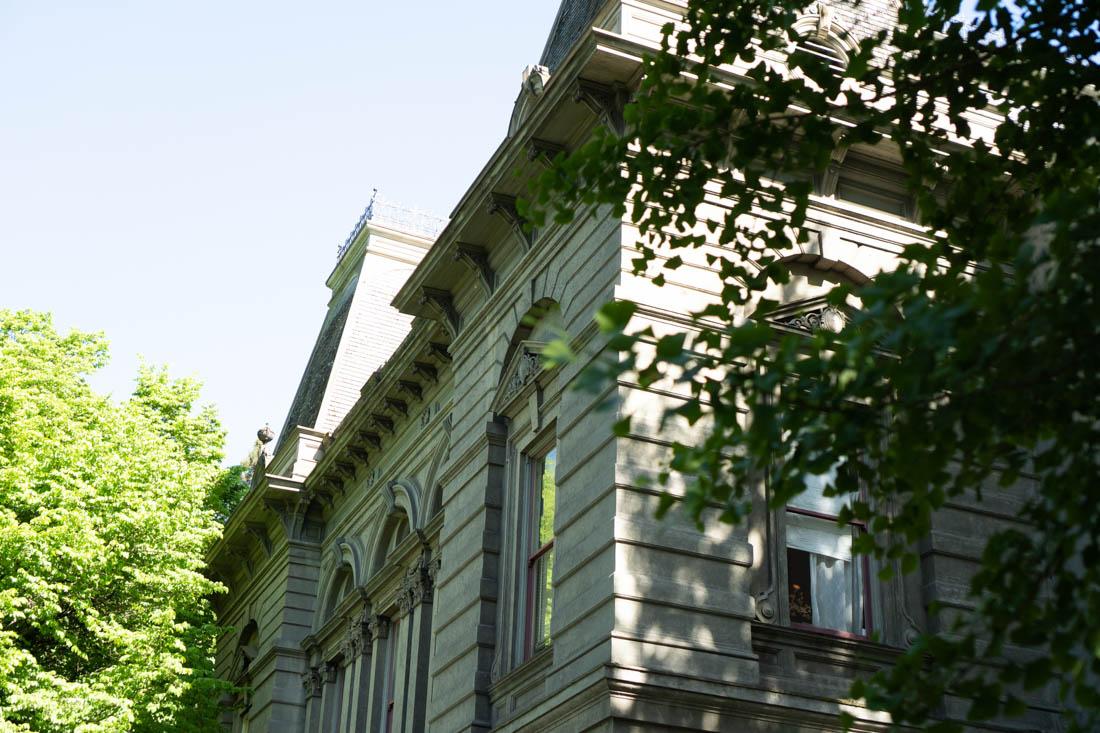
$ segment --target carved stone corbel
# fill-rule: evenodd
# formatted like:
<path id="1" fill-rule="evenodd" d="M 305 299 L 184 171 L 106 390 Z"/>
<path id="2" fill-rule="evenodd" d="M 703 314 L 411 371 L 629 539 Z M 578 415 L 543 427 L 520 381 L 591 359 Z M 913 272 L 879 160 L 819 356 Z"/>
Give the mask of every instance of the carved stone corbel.
<path id="1" fill-rule="evenodd" d="M 364 467 L 369 467 L 369 454 L 367 450 L 358 445 L 350 445 L 347 449 L 348 454 L 352 457 L 352 459 Z"/>
<path id="2" fill-rule="evenodd" d="M 625 134 L 626 126 L 623 111 L 631 96 L 624 84 L 618 83 L 610 86 L 581 78 L 575 82 L 574 101 L 585 106 L 600 119 L 602 123 L 618 135 Z"/>
<path id="3" fill-rule="evenodd" d="M 515 197 L 503 193 L 491 192 L 489 198 L 488 211 L 489 215 L 498 215 L 507 221 L 526 252 L 533 246 L 537 234 L 529 228 L 527 220 L 519 214 Z"/>
<path id="4" fill-rule="evenodd" d="M 415 361 L 412 366 L 414 374 L 430 382 L 434 382 L 438 381 L 438 375 L 436 367 L 430 363 L 419 361 Z"/>
<path id="5" fill-rule="evenodd" d="M 495 288 L 496 281 L 495 274 L 490 265 L 488 254 L 484 248 L 479 246 L 460 242 L 456 246 L 454 259 L 464 264 L 478 277 L 487 297 L 491 296 Z"/>
<path id="6" fill-rule="evenodd" d="M 245 522 L 245 528 L 246 532 L 256 538 L 265 553 L 265 557 L 270 557 L 272 545 L 267 529 L 266 523 L 262 522 Z"/>
<path id="7" fill-rule="evenodd" d="M 406 402 L 397 398 L 387 397 L 384 400 L 387 407 L 405 417 L 408 417 L 408 406 Z"/>
<path id="8" fill-rule="evenodd" d="M 382 442 L 381 437 L 376 433 L 372 431 L 365 431 L 361 430 L 357 432 L 357 437 L 360 443 L 364 443 L 367 444 L 376 450 L 381 448 Z"/>
<path id="9" fill-rule="evenodd" d="M 755 595 L 755 614 L 758 620 L 768 623 L 774 623 L 776 619 L 776 611 L 774 599 L 774 585 L 764 591 L 760 592 Z"/>
<path id="10" fill-rule="evenodd" d="M 338 476 L 330 473 L 325 475 L 321 482 L 321 487 L 327 491 L 329 496 L 333 497 L 343 495 L 345 488 L 344 480 Z"/>
<path id="11" fill-rule="evenodd" d="M 369 423 L 373 426 L 383 430 L 391 434 L 394 432 L 394 421 L 387 416 L 373 412 L 369 419 Z"/>
<path id="12" fill-rule="evenodd" d="M 419 383 L 411 380 L 399 380 L 398 385 L 399 389 L 413 398 L 418 401 L 423 398 L 423 391 Z"/>
<path id="13" fill-rule="evenodd" d="M 527 150 L 528 159 L 533 162 L 537 161 L 543 165 L 549 167 L 557 155 L 567 153 L 567 148 L 563 145 L 543 139 L 533 137 L 528 141 Z"/>
<path id="14" fill-rule="evenodd" d="M 334 464 L 334 468 L 339 475 L 349 480 L 354 480 L 356 476 L 356 468 L 354 464 L 346 461 L 336 461 Z"/>
<path id="15" fill-rule="evenodd" d="M 446 345 L 438 342 L 429 342 L 427 349 L 428 356 L 435 359 L 439 362 L 444 364 L 452 362 L 452 358 Z"/>
<path id="16" fill-rule="evenodd" d="M 428 287 L 421 287 L 420 304 L 429 306 L 439 316 L 452 338 L 457 337 L 461 324 L 460 316 L 453 303 L 453 299 L 449 291 Z"/>
<path id="17" fill-rule="evenodd" d="M 842 165 L 847 153 L 847 147 L 835 147 L 831 153 L 829 162 L 824 173 L 820 176 L 819 189 L 818 193 L 823 196 L 834 196 L 836 192 L 837 186 Z"/>
<path id="18" fill-rule="evenodd" d="M 384 639 L 388 637 L 390 626 L 390 621 L 387 617 L 379 615 L 373 615 L 367 622 L 367 627 L 372 639 Z"/>
<path id="19" fill-rule="evenodd" d="M 304 539 L 304 531 L 306 523 L 306 514 L 310 505 L 315 499 L 319 498 L 317 492 L 311 489 L 303 489 L 292 499 L 265 501 L 265 507 L 281 519 L 287 539 L 298 540 Z"/>
<path id="20" fill-rule="evenodd" d="M 302 675 L 302 682 L 305 689 L 307 698 L 318 698 L 322 696 L 324 685 L 324 678 L 321 668 L 317 667 L 313 667 Z"/>

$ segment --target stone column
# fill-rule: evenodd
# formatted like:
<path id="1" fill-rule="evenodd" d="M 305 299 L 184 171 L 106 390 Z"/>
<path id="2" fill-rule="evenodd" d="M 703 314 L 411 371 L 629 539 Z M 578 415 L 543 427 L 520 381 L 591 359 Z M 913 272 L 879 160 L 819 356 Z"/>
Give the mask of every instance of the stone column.
<path id="1" fill-rule="evenodd" d="M 343 729 L 351 733 L 366 733 L 369 729 L 369 713 L 371 666 L 371 635 L 368 624 L 369 616 L 365 610 L 356 613 L 350 618 L 343 646 L 343 655 L 347 662 L 347 678 L 345 686 L 345 712 Z"/>
<path id="2" fill-rule="evenodd" d="M 388 618 L 377 615 L 371 617 L 368 623 L 368 630 L 372 645 L 372 652 L 366 660 L 365 668 L 370 670 L 368 684 L 370 691 L 368 701 L 366 719 L 369 723 L 368 731 L 380 731 L 384 722 L 386 702 L 383 698 L 385 687 L 385 679 L 387 659 L 386 648 L 390 630 L 390 622 Z"/>
<path id="3" fill-rule="evenodd" d="M 338 660 L 327 662 L 323 668 L 324 686 L 322 697 L 322 711 L 319 729 L 322 733 L 337 733 L 339 722 L 342 675 L 342 663 Z"/>
<path id="4" fill-rule="evenodd" d="M 321 667 L 315 666 L 303 675 L 303 685 L 305 689 L 306 705 L 306 711 L 305 715 L 306 725 L 305 729 L 307 733 L 320 733 L 323 701 L 324 675 Z"/>
<path id="5" fill-rule="evenodd" d="M 432 633 L 432 617 L 434 584 L 440 561 L 427 550 L 414 567 L 409 570 L 404 578 L 400 604 L 407 617 L 408 628 L 405 661 L 403 712 L 404 730 L 421 731 L 426 727 L 427 697 Z"/>

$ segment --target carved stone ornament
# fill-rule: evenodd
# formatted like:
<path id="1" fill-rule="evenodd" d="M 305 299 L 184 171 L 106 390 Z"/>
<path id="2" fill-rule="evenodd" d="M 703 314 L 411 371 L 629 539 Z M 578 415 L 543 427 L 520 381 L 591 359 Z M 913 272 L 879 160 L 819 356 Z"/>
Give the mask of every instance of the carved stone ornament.
<path id="1" fill-rule="evenodd" d="M 466 265 L 477 277 L 487 297 L 492 295 L 496 285 L 496 278 L 495 273 L 490 264 L 488 253 L 484 248 L 477 245 L 459 242 L 456 246 L 453 259 Z"/>
<path id="2" fill-rule="evenodd" d="M 352 660 L 369 649 L 370 643 L 369 621 L 361 614 L 355 614 L 348 619 L 348 623 L 341 649 L 345 660 Z"/>
<path id="3" fill-rule="evenodd" d="M 448 291 L 425 286 L 421 288 L 419 303 L 429 308 L 442 323 L 449 333 L 452 339 L 457 337 L 461 324 L 461 319 L 459 313 L 454 305 L 452 296 Z"/>
<path id="4" fill-rule="evenodd" d="M 398 605 L 402 614 L 406 614 L 413 608 L 425 602 L 430 603 L 434 586 L 434 582 L 437 566 L 428 553 L 423 553 L 415 565 L 407 570 L 402 579 L 402 586 L 398 598 Z"/>
<path id="5" fill-rule="evenodd" d="M 769 588 L 755 595 L 755 612 L 758 620 L 766 622 L 774 622 L 776 613 L 773 597 L 774 588 Z"/>
<path id="6" fill-rule="evenodd" d="M 536 341 L 525 341 L 520 343 L 506 369 L 493 406 L 494 412 L 502 412 L 529 385 L 536 380 L 543 371 L 541 352 L 544 344 Z"/>
<path id="7" fill-rule="evenodd" d="M 528 222 L 519 212 L 517 206 L 517 199 L 513 196 L 497 192 L 491 192 L 487 208 L 488 214 L 499 216 L 509 224 L 525 252 L 534 245 L 536 237 L 536 231 L 530 227 Z"/>
<path id="8" fill-rule="evenodd" d="M 303 686 L 305 690 L 307 698 L 318 698 L 322 696 L 325 681 L 320 667 L 313 667 L 302 675 Z"/>
<path id="9" fill-rule="evenodd" d="M 376 615 L 371 617 L 367 623 L 367 628 L 372 639 L 384 639 L 388 637 L 390 626 L 390 621 L 386 616 Z"/>
<path id="10" fill-rule="evenodd" d="M 795 315 L 779 319 L 777 322 L 782 325 L 804 331 L 808 333 L 813 333 L 823 329 L 834 332 L 838 332 L 844 328 L 847 318 L 841 310 L 832 306 L 825 306 L 814 310 L 803 312 Z"/>
<path id="11" fill-rule="evenodd" d="M 626 125 L 623 111 L 630 98 L 630 94 L 625 85 L 618 83 L 611 86 L 581 78 L 575 82 L 574 95 L 574 100 L 585 106 L 600 119 L 602 123 L 616 134 L 621 135 L 625 134 Z"/>

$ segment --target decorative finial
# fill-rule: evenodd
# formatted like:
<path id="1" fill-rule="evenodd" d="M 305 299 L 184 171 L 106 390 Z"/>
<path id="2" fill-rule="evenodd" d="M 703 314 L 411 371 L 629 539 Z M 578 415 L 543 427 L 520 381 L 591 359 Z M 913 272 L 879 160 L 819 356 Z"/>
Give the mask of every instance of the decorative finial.
<path id="1" fill-rule="evenodd" d="M 274 439 L 275 433 L 267 423 L 264 427 L 257 431 L 257 437 L 261 444 L 266 445 Z"/>

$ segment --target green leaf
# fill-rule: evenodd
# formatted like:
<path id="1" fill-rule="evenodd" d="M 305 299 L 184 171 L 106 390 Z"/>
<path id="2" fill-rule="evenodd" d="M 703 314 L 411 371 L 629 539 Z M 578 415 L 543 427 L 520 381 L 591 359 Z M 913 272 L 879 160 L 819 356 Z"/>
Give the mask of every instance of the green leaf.
<path id="1" fill-rule="evenodd" d="M 606 333 L 610 333 L 624 330 L 636 310 L 637 306 L 633 301 L 619 300 L 604 304 L 597 312 L 595 317 L 600 330 Z"/>

